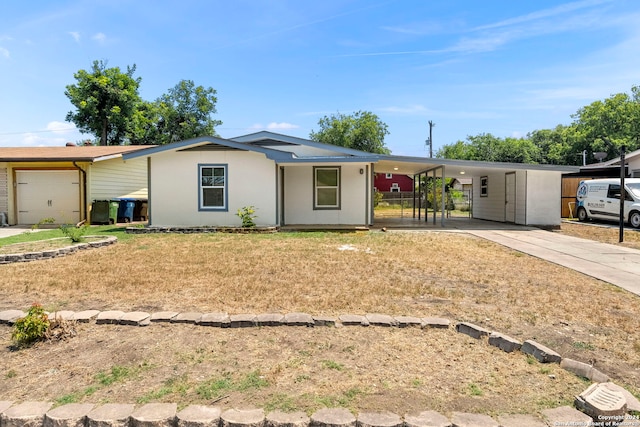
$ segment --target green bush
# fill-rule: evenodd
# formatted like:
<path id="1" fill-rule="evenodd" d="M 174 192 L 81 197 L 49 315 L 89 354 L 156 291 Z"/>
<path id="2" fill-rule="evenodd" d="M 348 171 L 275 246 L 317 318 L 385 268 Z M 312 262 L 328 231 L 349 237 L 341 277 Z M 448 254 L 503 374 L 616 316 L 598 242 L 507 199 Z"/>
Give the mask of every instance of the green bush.
<path id="1" fill-rule="evenodd" d="M 241 219 L 242 223 L 242 227 L 249 228 L 257 227 L 254 219 L 258 217 L 255 214 L 256 207 L 252 206 L 249 206 L 238 209 L 236 215 Z"/>
<path id="2" fill-rule="evenodd" d="M 380 192 L 376 191 L 374 194 L 374 207 L 377 207 L 383 199 L 383 194 Z"/>
<path id="3" fill-rule="evenodd" d="M 88 227 L 83 225 L 78 227 L 71 225 L 64 224 L 66 225 L 60 225 L 60 229 L 64 235 L 70 239 L 74 243 L 82 242 L 84 239 L 84 235 L 86 232 Z"/>
<path id="4" fill-rule="evenodd" d="M 44 338 L 50 326 L 49 318 L 40 304 L 34 303 L 29 310 L 25 317 L 18 319 L 14 325 L 14 329 L 12 333 L 12 340 L 16 341 L 19 345 L 27 345 Z"/>

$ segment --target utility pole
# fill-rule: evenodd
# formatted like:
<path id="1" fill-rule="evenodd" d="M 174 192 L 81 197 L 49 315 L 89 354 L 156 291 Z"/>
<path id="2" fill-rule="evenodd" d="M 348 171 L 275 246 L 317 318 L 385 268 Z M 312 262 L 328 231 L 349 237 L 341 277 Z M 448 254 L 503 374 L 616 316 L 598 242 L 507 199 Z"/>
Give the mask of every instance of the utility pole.
<path id="1" fill-rule="evenodd" d="M 431 120 L 428 121 L 429 127 L 429 137 L 427 141 L 429 145 L 429 157 L 432 158 L 433 158 L 433 147 L 432 130 L 435 125 L 435 123 Z"/>

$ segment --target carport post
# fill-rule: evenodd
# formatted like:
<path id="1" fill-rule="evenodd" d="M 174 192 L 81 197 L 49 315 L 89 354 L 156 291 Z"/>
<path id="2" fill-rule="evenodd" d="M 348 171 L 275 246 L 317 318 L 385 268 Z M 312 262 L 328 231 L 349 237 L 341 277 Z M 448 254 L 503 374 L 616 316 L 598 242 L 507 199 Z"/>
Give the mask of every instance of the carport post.
<path id="1" fill-rule="evenodd" d="M 622 145 L 620 148 L 620 205 L 619 228 L 619 241 L 621 244 L 624 240 L 624 205 L 626 197 L 625 182 L 625 171 L 626 173 L 625 160 L 626 146 Z"/>
<path id="2" fill-rule="evenodd" d="M 444 164 L 441 168 L 441 177 L 442 184 L 441 193 L 442 203 L 441 208 L 442 206 L 441 219 L 441 226 L 444 227 L 445 225 L 445 215 L 446 209 L 445 202 L 446 196 L 445 191 L 446 187 L 445 178 L 445 168 Z"/>
<path id="3" fill-rule="evenodd" d="M 412 202 L 413 210 L 413 216 L 411 217 L 415 218 L 416 216 L 416 197 L 415 180 L 416 176 L 414 173 L 413 178 L 413 204 Z"/>

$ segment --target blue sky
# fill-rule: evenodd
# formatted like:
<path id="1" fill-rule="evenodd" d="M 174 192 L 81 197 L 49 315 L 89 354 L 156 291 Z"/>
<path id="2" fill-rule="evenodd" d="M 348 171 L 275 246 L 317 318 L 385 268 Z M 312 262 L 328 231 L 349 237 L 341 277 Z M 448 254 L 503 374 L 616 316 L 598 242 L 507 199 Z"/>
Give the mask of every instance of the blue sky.
<path id="1" fill-rule="evenodd" d="M 436 123 L 433 131 L 434 149 L 482 132 L 507 137 L 570 123 L 578 108 L 640 84 L 640 2 L 633 0 L 536 1 L 334 0 L 313 1 L 299 0 L 130 0 L 31 0 L 3 2 L 0 15 L 0 146 L 33 146 L 62 145 L 84 139 L 64 117 L 73 108 L 63 92 L 78 69 L 89 69 L 94 60 L 106 60 L 111 67 L 137 66 L 136 76 L 142 77 L 140 95 L 152 102 L 184 78 L 217 90 L 217 119 L 224 121 L 217 130 L 222 137 L 232 137 L 264 129 L 306 138 L 323 115 L 364 110 L 375 112 L 390 128 L 385 142 L 395 155 L 426 156 L 429 119 Z"/>

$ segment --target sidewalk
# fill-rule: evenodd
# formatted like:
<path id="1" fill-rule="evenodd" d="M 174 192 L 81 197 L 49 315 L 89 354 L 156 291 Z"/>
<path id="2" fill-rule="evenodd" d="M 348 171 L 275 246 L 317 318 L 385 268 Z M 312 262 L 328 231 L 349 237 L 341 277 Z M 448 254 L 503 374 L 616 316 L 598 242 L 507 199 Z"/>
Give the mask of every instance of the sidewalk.
<path id="1" fill-rule="evenodd" d="M 507 229 L 482 230 L 468 228 L 468 233 L 513 249 L 577 271 L 600 280 L 610 283 L 640 296 L 640 250 L 602 243 L 538 229 L 524 229 L 519 230 Z"/>

